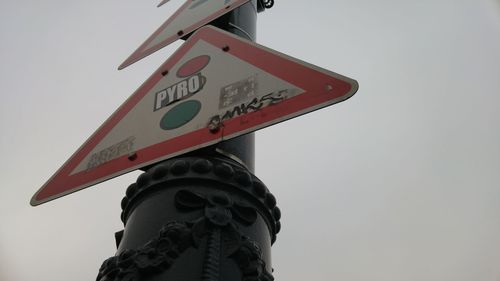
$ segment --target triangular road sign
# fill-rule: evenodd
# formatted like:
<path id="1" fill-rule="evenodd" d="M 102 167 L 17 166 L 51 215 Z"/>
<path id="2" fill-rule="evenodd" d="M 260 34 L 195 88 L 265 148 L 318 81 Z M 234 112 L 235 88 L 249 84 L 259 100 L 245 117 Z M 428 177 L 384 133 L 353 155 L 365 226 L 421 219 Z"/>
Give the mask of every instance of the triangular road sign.
<path id="1" fill-rule="evenodd" d="M 37 205 L 128 172 L 175 156 L 256 130 L 344 100 L 352 96 L 359 89 L 356 81 L 276 52 L 213 27 L 203 27 L 192 36 L 115 112 L 32 198 L 31 205 Z"/>
<path id="2" fill-rule="evenodd" d="M 131 55 L 117 68 L 122 69 L 157 51 L 184 36 L 189 34 L 197 29 L 244 4 L 251 0 L 188 0 L 164 23 Z M 163 2 L 159 4 L 165 4 Z"/>

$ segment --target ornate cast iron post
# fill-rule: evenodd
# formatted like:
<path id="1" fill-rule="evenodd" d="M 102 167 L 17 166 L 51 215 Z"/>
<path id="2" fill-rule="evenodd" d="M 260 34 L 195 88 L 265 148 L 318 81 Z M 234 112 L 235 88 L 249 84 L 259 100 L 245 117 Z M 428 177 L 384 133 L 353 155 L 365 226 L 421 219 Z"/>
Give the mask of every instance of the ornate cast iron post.
<path id="1" fill-rule="evenodd" d="M 124 224 L 124 230 L 116 233 L 117 249 L 116 255 L 106 260 L 99 271 L 97 281 L 125 280 L 130 281 L 141 280 L 240 281 L 273 281 L 271 262 L 271 246 L 280 230 L 280 221 L 281 213 L 276 204 L 276 200 L 265 185 L 253 174 L 254 160 L 254 136 L 250 134 L 175 158 L 165 161 L 147 169 L 127 188 L 126 195 L 122 201 L 122 220 Z M 212 24 L 248 39 L 255 41 L 256 13 L 272 6 L 273 0 L 252 0 L 213 22 Z"/>

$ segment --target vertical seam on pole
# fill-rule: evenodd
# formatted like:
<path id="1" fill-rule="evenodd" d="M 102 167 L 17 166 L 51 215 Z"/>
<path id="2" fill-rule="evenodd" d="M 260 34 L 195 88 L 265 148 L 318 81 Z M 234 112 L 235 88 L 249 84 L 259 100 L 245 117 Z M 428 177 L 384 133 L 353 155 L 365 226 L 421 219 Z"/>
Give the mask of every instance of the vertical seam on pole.
<path id="1" fill-rule="evenodd" d="M 233 27 L 241 32 L 245 35 L 246 35 L 249 40 L 252 41 L 253 41 L 253 38 L 251 37 L 249 33 L 248 33 L 240 27 L 230 22 L 229 21 L 229 25 Z"/>

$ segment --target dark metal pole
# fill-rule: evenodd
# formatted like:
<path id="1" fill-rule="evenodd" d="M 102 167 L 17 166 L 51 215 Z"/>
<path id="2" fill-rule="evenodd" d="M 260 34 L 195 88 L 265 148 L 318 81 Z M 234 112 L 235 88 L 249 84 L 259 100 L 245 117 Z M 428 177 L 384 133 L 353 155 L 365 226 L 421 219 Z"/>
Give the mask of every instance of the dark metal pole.
<path id="1" fill-rule="evenodd" d="M 211 24 L 251 41 L 256 41 L 256 24 L 258 8 L 258 4 L 256 0 L 254 0 L 245 4 L 211 23 Z M 221 143 L 217 145 L 217 151 L 245 164 L 250 171 L 254 172 L 255 144 L 254 140 L 255 138 L 253 132 Z"/>
<path id="2" fill-rule="evenodd" d="M 134 280 L 205 281 L 268 281 L 273 280 L 271 264 L 271 247 L 280 229 L 281 212 L 276 205 L 276 199 L 262 182 L 252 173 L 254 168 L 254 135 L 250 134 L 162 162 L 148 169 L 138 177 L 136 182 L 129 186 L 122 201 L 122 220 L 124 224 L 124 230 L 116 233 L 117 253 L 103 263 L 97 277 L 97 281 L 123 280 L 130 281 Z M 212 24 L 250 40 L 255 40 L 255 33 L 257 12 L 264 10 L 265 0 L 252 0 L 224 16 L 216 20 Z"/>

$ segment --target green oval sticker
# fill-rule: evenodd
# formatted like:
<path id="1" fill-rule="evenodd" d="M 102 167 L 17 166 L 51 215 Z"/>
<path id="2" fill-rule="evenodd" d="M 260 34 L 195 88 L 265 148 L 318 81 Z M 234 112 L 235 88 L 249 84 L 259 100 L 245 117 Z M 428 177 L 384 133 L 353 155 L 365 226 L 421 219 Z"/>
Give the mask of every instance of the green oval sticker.
<path id="1" fill-rule="evenodd" d="M 201 103 L 196 100 L 189 100 L 184 102 L 177 105 L 167 112 L 165 114 L 162 118 L 160 122 L 160 127 L 165 130 L 170 130 L 178 128 L 186 124 L 192 120 L 199 112 L 201 108 Z"/>

